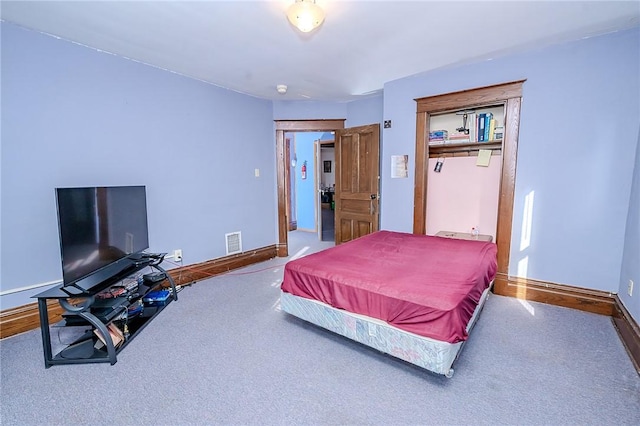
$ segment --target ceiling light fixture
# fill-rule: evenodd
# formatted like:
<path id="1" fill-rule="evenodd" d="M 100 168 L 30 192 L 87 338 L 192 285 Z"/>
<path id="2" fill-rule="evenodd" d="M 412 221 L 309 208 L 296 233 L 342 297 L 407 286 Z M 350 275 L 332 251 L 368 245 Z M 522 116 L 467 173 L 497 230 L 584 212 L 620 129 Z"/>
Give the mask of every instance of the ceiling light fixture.
<path id="1" fill-rule="evenodd" d="M 321 25 L 325 18 L 325 14 L 322 8 L 316 4 L 316 0 L 295 0 L 295 3 L 288 8 L 287 13 L 288 20 L 297 28 L 302 32 L 307 33 L 312 31 L 320 25 Z"/>
<path id="2" fill-rule="evenodd" d="M 288 87 L 287 89 L 287 85 L 282 84 L 278 84 L 276 87 L 277 92 L 280 94 L 286 94 Z"/>

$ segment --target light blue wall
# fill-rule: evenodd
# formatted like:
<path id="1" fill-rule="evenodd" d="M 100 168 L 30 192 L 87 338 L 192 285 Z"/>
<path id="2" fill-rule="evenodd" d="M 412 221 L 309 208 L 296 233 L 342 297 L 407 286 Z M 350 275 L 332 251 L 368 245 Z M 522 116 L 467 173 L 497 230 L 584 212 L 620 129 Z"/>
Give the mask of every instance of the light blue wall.
<path id="1" fill-rule="evenodd" d="M 619 291 L 619 298 L 636 321 L 640 322 L 640 131 L 639 131 L 635 157 L 635 163 L 628 214 L 626 224 L 626 232 L 625 239 Z M 627 292 L 629 279 L 634 280 L 633 296 L 629 297 Z"/>
<path id="2" fill-rule="evenodd" d="M 620 286 L 620 271 L 637 141 L 637 130 L 640 124 L 640 29 L 629 30 L 475 64 L 434 71 L 387 83 L 384 88 L 384 119 L 393 121 L 392 129 L 385 129 L 382 151 L 382 228 L 411 232 L 413 203 L 416 109 L 415 98 L 525 79 L 519 145 L 509 274 L 516 275 L 519 262 L 526 257 L 529 261 L 525 277 L 616 293 Z M 531 244 L 521 251 L 524 198 L 532 191 L 534 196 Z M 390 179 L 389 157 L 395 154 L 410 154 L 410 179 Z"/>
<path id="3" fill-rule="evenodd" d="M 346 103 L 332 102 L 298 101 L 273 101 L 274 120 L 307 120 L 330 119 L 346 119 L 345 123 L 345 127 L 353 127 L 370 124 L 381 123 L 383 114 L 383 96 L 380 95 Z"/>
<path id="4" fill-rule="evenodd" d="M 347 103 L 307 101 L 273 101 L 273 120 L 303 120 L 326 119 L 343 119 L 347 118 Z"/>
<path id="5" fill-rule="evenodd" d="M 383 115 L 383 95 L 373 97 L 351 102 L 347 106 L 347 121 L 344 127 L 354 127 L 372 124 L 380 124 L 380 128 L 382 129 Z"/>
<path id="6" fill-rule="evenodd" d="M 303 230 L 316 230 L 315 208 L 316 198 L 318 195 L 314 181 L 314 142 L 322 137 L 323 132 L 297 132 L 295 135 L 297 162 L 298 163 L 295 169 L 296 195 L 297 228 Z M 307 163 L 307 178 L 302 180 L 301 173 L 301 169 L 305 160 Z"/>
<path id="7" fill-rule="evenodd" d="M 147 186 L 150 250 L 168 253 L 177 248 L 183 249 L 185 265 L 225 256 L 225 232 L 242 231 L 243 248 L 247 250 L 274 244 L 277 240 L 275 158 L 272 103 L 244 95 L 14 26 L 2 22 L 2 70 L 1 245 L 1 291 L 61 279 L 61 272 L 54 192 L 54 187 L 141 184 Z M 34 290 L 1 297 L 2 309 L 33 302 L 29 297 L 40 290 Z M 253 176 L 256 168 L 260 169 L 260 177 Z"/>

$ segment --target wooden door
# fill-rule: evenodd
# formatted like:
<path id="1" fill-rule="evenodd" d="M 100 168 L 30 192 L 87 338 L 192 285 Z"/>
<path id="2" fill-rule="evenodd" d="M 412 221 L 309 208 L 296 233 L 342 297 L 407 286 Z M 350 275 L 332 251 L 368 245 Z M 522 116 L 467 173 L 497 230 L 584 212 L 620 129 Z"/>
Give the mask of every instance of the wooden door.
<path id="1" fill-rule="evenodd" d="M 380 135 L 380 127 L 378 123 L 365 126 L 336 130 L 335 160 L 336 164 L 335 213 L 335 243 L 340 244 L 379 230 L 379 174 L 380 164 L 379 157 L 380 147 L 379 143 Z"/>

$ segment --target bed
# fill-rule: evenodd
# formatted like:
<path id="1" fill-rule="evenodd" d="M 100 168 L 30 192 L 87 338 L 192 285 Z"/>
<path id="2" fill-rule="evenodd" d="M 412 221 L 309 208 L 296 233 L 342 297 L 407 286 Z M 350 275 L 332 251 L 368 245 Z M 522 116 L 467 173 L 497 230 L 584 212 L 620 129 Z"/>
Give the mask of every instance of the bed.
<path id="1" fill-rule="evenodd" d="M 280 299 L 282 311 L 438 374 L 453 376 L 453 365 L 470 333 L 486 300 L 497 269 L 497 246 L 491 242 L 467 240 L 385 231 L 378 231 L 341 245 L 288 262 L 285 266 Z"/>

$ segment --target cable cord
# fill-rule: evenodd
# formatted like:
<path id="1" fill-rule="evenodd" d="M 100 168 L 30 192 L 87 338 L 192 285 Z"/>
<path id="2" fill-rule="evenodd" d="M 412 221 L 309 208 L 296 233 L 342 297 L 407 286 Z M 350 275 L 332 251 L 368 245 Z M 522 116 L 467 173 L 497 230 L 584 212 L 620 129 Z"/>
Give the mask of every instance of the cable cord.
<path id="1" fill-rule="evenodd" d="M 225 272 L 221 272 L 220 274 L 213 275 L 198 268 L 192 267 L 187 271 L 180 270 L 177 277 L 177 282 L 181 282 L 183 275 L 181 274 L 193 273 L 202 275 L 200 279 L 204 279 L 211 278 L 218 275 L 236 276 L 247 275 L 265 271 L 266 270 L 283 267 L 286 263 L 271 266 L 255 270 L 250 271 L 238 272 L 233 272 L 229 271 Z M 178 263 L 172 260 L 167 259 L 163 259 L 163 261 L 177 267 L 183 267 L 182 263 Z M 168 274 L 171 270 L 167 271 Z M 191 285 L 192 283 L 185 285 Z"/>

